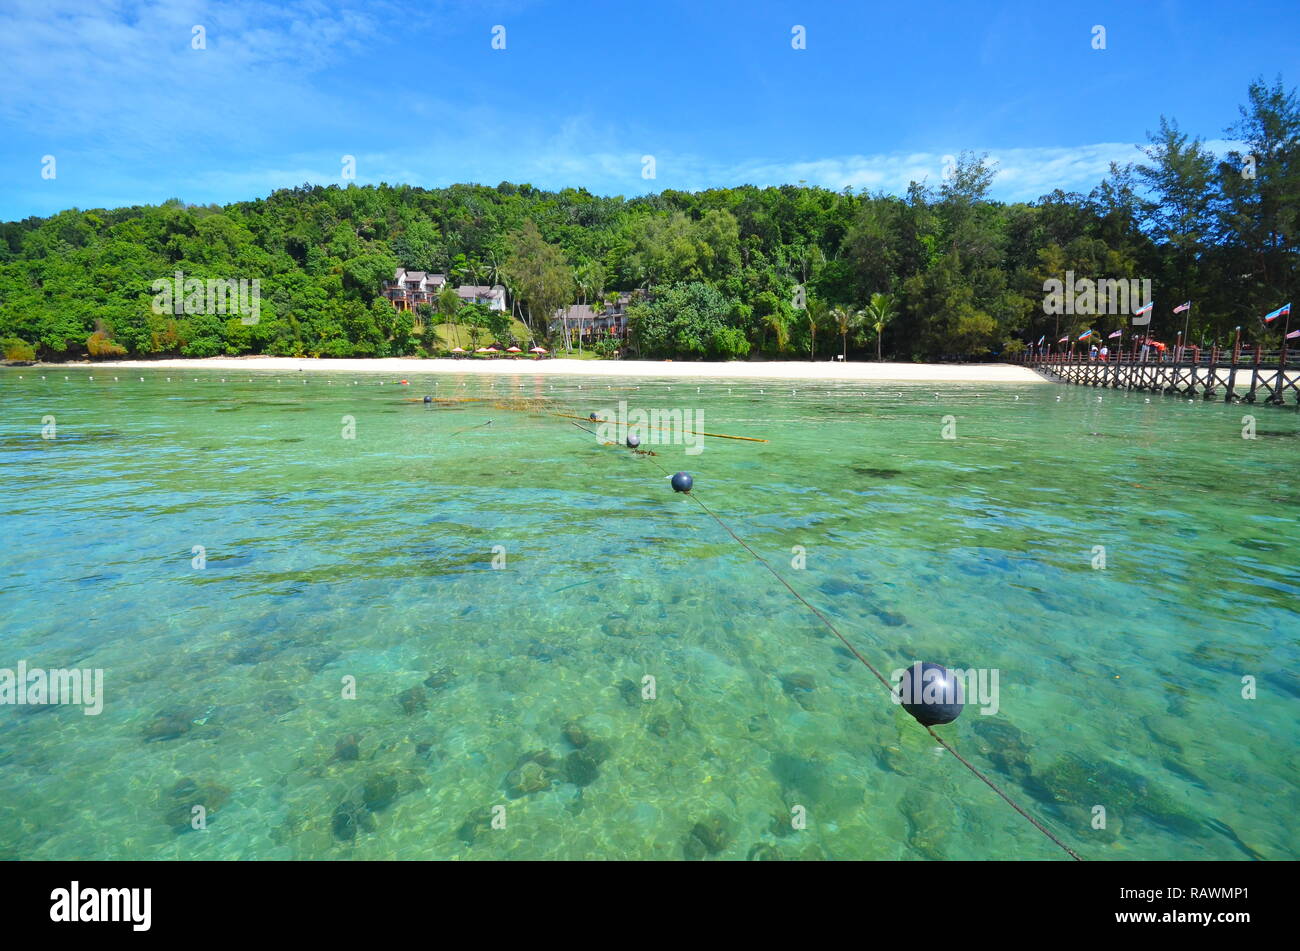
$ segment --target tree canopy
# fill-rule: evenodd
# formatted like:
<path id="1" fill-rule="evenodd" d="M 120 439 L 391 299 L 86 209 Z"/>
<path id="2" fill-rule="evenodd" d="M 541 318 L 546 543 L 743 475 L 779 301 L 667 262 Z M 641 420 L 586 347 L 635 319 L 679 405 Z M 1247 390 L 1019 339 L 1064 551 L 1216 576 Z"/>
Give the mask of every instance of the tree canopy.
<path id="1" fill-rule="evenodd" d="M 1190 339 L 1224 342 L 1239 324 L 1250 338 L 1276 345 L 1281 328 L 1263 325 L 1258 317 L 1296 296 L 1296 264 L 1300 241 L 1300 100 L 1278 80 L 1252 82 L 1237 120 L 1225 130 L 1241 148 L 1220 156 L 1163 116 L 1133 164 L 1118 166 L 1088 195 L 1055 191 L 1033 202 L 1002 203 L 988 198 L 997 167 L 985 157 L 964 153 L 937 186 L 914 182 L 903 196 L 791 186 L 671 190 L 629 199 L 594 195 L 581 188 L 550 191 L 510 183 L 446 187 L 307 185 L 224 206 L 163 205 L 81 210 L 0 224 L 0 342 L 17 354 L 32 348 L 43 358 L 117 354 L 386 356 L 419 352 L 427 314 L 397 313 L 380 292 L 396 267 L 445 272 L 454 283 L 504 283 L 514 312 L 543 340 L 556 307 L 575 302 L 598 302 L 616 291 L 643 291 L 630 311 L 631 351 L 644 357 L 735 358 L 758 355 L 824 359 L 846 349 L 902 360 L 992 354 L 1047 334 L 1118 328 L 1125 317 L 1045 314 L 1043 281 L 1064 276 L 1151 280 L 1157 305 L 1154 333 L 1172 333 L 1169 309 L 1193 298 Z M 155 313 L 153 283 L 178 272 L 186 279 L 259 280 L 262 303 L 256 323 L 229 313 Z M 892 319 L 868 321 L 872 334 L 854 316 L 886 294 Z M 433 305 L 450 320 L 462 320 L 449 301 Z M 484 324 L 466 313 L 466 328 Z"/>

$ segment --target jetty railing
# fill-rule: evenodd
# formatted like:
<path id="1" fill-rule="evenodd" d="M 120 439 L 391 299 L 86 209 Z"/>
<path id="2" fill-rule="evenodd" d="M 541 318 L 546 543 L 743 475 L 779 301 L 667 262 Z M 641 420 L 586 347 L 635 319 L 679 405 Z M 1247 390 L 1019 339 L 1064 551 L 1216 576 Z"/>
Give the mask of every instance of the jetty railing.
<path id="1" fill-rule="evenodd" d="M 1060 382 L 1089 386 L 1151 392 L 1210 400 L 1222 395 L 1224 401 L 1284 405 L 1289 394 L 1300 408 L 1300 360 L 1294 349 L 1265 350 L 1261 347 L 1207 348 L 1188 346 L 1181 351 L 1131 350 L 1108 354 L 1105 358 L 1085 352 L 1023 353 L 1012 361 L 1031 367 Z"/>

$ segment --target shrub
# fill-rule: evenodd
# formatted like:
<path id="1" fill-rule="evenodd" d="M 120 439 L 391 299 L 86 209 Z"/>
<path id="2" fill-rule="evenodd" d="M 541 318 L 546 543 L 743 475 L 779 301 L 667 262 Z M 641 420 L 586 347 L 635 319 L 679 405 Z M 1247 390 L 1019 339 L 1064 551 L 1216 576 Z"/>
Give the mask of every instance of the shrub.
<path id="1" fill-rule="evenodd" d="M 35 359 L 35 350 L 33 346 L 18 338 L 6 338 L 0 341 L 0 346 L 3 350 L 5 360 L 12 361 L 31 361 Z"/>
<path id="2" fill-rule="evenodd" d="M 86 345 L 87 350 L 91 357 L 113 357 L 125 355 L 126 349 L 109 338 L 108 334 L 103 331 L 96 331 L 87 338 Z"/>
<path id="3" fill-rule="evenodd" d="M 592 351 L 602 358 L 607 359 L 613 359 L 621 347 L 621 342 L 618 338 L 610 337 L 597 340 L 591 347 Z"/>

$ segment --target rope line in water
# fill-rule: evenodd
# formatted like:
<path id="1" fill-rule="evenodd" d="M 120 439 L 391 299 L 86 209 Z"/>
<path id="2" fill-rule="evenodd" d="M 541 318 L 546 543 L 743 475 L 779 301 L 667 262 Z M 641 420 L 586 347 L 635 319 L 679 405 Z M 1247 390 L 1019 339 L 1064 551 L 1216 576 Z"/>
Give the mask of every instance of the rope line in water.
<path id="1" fill-rule="evenodd" d="M 736 541 L 773 575 L 794 597 L 811 611 L 877 679 L 893 697 L 894 688 L 878 669 L 865 658 L 821 611 L 805 599 L 797 590 L 748 544 L 742 539 L 693 492 L 686 492 L 687 496 L 691 498 L 729 535 Z M 930 726 L 924 726 L 926 730 L 933 739 L 1047 838 L 1077 861 L 1083 861 L 1082 857 L 1021 806 L 987 776 L 960 754 Z M 668 476 L 667 470 L 655 460 L 651 459 L 652 463 Z"/>
<path id="2" fill-rule="evenodd" d="M 681 431 L 697 435 L 736 440 L 767 443 L 768 439 L 761 438 L 682 429 Z M 598 419 L 593 420 L 589 417 L 581 417 L 559 413 L 550 414 L 559 418 L 590 420 L 597 423 L 605 423 L 618 422 L 614 420 Z M 658 427 L 636 424 L 635 429 L 647 429 L 656 431 L 673 432 L 672 428 Z"/>
<path id="3" fill-rule="evenodd" d="M 449 438 L 459 435 L 462 433 L 478 429 L 492 424 L 493 420 L 489 419 L 489 420 L 481 424 L 456 431 L 450 434 Z"/>

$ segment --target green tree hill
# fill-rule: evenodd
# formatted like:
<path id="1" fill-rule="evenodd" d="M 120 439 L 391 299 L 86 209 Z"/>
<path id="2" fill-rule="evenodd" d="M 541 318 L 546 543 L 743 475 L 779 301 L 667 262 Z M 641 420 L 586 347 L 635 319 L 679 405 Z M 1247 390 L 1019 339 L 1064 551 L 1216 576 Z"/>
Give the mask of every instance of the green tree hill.
<path id="1" fill-rule="evenodd" d="M 855 357 L 857 313 L 865 309 L 879 358 L 913 360 L 1012 352 L 1006 341 L 1055 340 L 1080 324 L 1114 330 L 1125 315 L 1076 316 L 1045 313 L 1044 280 L 1150 278 L 1157 306 L 1151 333 L 1171 342 L 1183 323 L 1169 313 L 1174 305 L 1194 299 L 1188 330 L 1192 342 L 1230 342 L 1238 324 L 1247 343 L 1279 346 L 1283 323 L 1262 324 L 1261 315 L 1300 295 L 1300 98 L 1280 80 L 1251 82 L 1238 113 L 1218 129 L 1183 131 L 1173 118 L 1154 116 L 1149 144 L 1085 195 L 1056 191 L 1029 202 L 1002 203 L 989 198 L 996 167 L 982 156 L 963 154 L 934 186 L 913 182 L 901 196 L 794 186 L 672 190 L 628 199 L 512 183 L 445 187 L 306 185 L 223 206 L 163 205 L 67 211 L 0 224 L 0 339 L 27 342 L 40 359 L 104 358 L 108 343 L 130 356 L 235 354 L 391 356 L 472 343 L 459 309 L 440 299 L 417 313 L 397 312 L 382 292 L 396 267 L 446 273 L 453 284 L 503 284 L 508 290 L 507 313 L 527 326 L 480 314 L 478 338 L 570 348 L 573 328 L 554 314 L 569 303 L 600 303 L 613 292 L 641 291 L 624 351 L 648 358 L 698 359 Z M 259 320 L 246 323 L 238 313 L 155 307 L 153 283 L 179 274 L 186 278 L 259 281 Z M 893 317 L 878 330 L 870 313 L 873 294 L 889 295 Z M 1204 143 L 1221 137 L 1241 144 L 1237 151 L 1214 155 Z"/>

